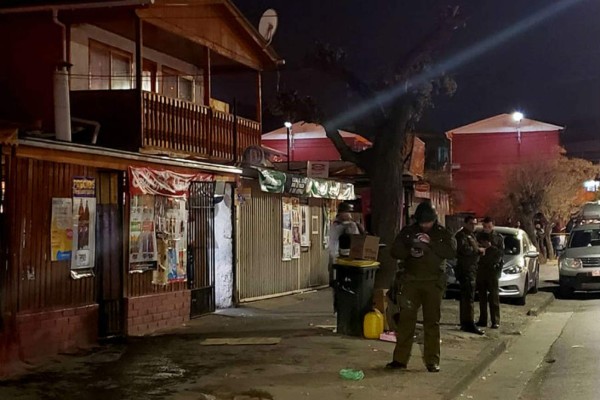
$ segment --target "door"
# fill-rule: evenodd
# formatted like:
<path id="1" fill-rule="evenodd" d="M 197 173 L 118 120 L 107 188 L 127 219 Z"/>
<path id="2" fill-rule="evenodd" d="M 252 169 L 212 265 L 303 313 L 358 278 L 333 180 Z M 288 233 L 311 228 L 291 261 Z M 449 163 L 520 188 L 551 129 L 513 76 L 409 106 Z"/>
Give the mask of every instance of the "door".
<path id="1" fill-rule="evenodd" d="M 99 338 L 105 338 L 123 335 L 123 262 L 122 213 L 123 209 L 122 204 L 123 193 L 122 189 L 123 177 L 122 172 L 100 172 L 97 193 L 97 242 L 96 246 L 97 262 L 97 275 L 99 314 Z"/>
<path id="2" fill-rule="evenodd" d="M 192 182 L 189 191 L 188 260 L 188 282 L 191 293 L 191 319 L 215 311 L 215 235 L 214 228 L 215 208 L 214 204 L 215 182 Z"/>
<path id="3" fill-rule="evenodd" d="M 529 281 L 528 283 L 528 287 L 531 288 L 535 281 L 536 277 L 536 258 L 531 257 L 527 257 L 530 251 L 532 251 L 534 247 L 527 235 L 524 235 L 523 240 L 523 255 L 526 266 L 528 270 L 528 277 Z"/>

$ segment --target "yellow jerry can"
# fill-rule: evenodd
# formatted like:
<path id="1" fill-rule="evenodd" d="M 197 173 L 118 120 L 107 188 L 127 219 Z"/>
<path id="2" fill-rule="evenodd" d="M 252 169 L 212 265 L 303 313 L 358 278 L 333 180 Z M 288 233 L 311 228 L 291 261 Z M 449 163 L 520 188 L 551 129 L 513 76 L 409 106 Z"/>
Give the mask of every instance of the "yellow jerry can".
<path id="1" fill-rule="evenodd" d="M 374 310 L 366 314 L 364 318 L 363 332 L 366 339 L 379 339 L 381 334 L 384 332 L 384 317 L 382 313 L 378 309 L 374 309 Z"/>

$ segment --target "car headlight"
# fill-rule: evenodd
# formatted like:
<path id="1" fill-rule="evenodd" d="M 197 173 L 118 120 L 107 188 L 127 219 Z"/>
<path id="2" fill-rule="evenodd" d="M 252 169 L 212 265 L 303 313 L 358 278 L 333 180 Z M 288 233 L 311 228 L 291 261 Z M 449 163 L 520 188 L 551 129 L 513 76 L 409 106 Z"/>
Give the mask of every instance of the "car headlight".
<path id="1" fill-rule="evenodd" d="M 560 260 L 560 268 L 571 269 L 578 269 L 582 268 L 582 262 L 580 259 L 574 258 L 564 258 Z"/>
<path id="2" fill-rule="evenodd" d="M 519 265 L 513 265 L 515 264 L 503 268 L 503 271 L 505 274 L 512 275 L 520 274 L 523 270 L 523 266 Z"/>

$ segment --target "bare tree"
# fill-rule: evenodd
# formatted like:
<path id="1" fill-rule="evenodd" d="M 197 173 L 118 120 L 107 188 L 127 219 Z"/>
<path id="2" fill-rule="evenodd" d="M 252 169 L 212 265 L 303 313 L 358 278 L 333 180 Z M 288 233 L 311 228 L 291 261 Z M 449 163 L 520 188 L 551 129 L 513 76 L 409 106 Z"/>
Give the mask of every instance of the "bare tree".
<path id="1" fill-rule="evenodd" d="M 568 158 L 563 155 L 554 159 L 535 161 L 516 167 L 508 172 L 503 191 L 504 195 L 500 202 L 503 207 L 498 207 L 503 217 L 509 216 L 516 220 L 521 221 L 523 228 L 531 238 L 535 238 L 534 216 L 540 212 L 547 220 L 549 216 L 553 219 L 564 221 L 586 201 L 585 196 L 581 196 L 584 181 L 594 178 L 599 173 L 599 167 L 584 159 Z M 552 250 L 550 224 L 546 224 L 545 247 Z M 548 254 L 553 257 L 551 250 Z"/>
<path id="2" fill-rule="evenodd" d="M 457 86 L 452 78 L 434 71 L 431 67 L 435 55 L 451 37 L 453 32 L 465 24 L 457 6 L 446 7 L 432 31 L 407 53 L 402 55 L 391 67 L 388 76 L 378 82 L 366 82 L 347 67 L 345 51 L 323 44 L 317 44 L 316 50 L 307 60 L 311 66 L 346 84 L 349 89 L 360 98 L 362 106 L 350 113 L 323 122 L 327 134 L 345 161 L 354 162 L 370 177 L 372 193 L 372 230 L 389 246 L 402 227 L 403 191 L 403 161 L 401 157 L 406 134 L 412 131 L 426 109 L 433 106 L 433 98 L 439 94 L 453 95 Z M 348 146 L 339 133 L 340 129 L 352 129 L 371 141 L 374 147 L 361 152 L 355 152 Z M 382 266 L 376 282 L 376 287 L 387 287 L 394 276 L 396 267 L 388 252 L 384 251 L 381 256 Z M 289 115 L 293 112 L 280 108 L 279 114 Z M 299 109 L 305 109 L 306 100 L 300 102 Z"/>

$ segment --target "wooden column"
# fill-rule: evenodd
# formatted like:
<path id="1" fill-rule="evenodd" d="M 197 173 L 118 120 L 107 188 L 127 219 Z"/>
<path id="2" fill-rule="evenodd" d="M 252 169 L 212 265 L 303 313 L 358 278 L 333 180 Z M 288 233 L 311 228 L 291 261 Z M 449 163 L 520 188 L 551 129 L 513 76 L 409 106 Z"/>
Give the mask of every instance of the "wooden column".
<path id="1" fill-rule="evenodd" d="M 262 73 L 261 71 L 257 71 L 256 82 L 256 114 L 257 122 L 260 124 L 261 128 L 261 133 L 262 131 Z"/>
<path id="2" fill-rule="evenodd" d="M 136 65 L 135 72 L 136 90 L 137 89 L 141 91 L 142 87 L 143 61 L 143 35 L 142 22 L 141 18 L 137 15 L 135 15 L 135 61 Z"/>
<path id="3" fill-rule="evenodd" d="M 145 134 L 144 121 L 142 84 L 143 62 L 143 31 L 142 29 L 143 23 L 140 17 L 134 12 L 135 26 L 135 88 L 137 95 L 137 109 L 139 121 L 139 125 L 138 138 L 140 147 L 144 147 L 145 143 Z"/>
<path id="4" fill-rule="evenodd" d="M 211 92 L 211 52 L 209 48 L 206 48 L 205 51 L 206 59 L 204 67 L 204 105 L 210 106 Z"/>

